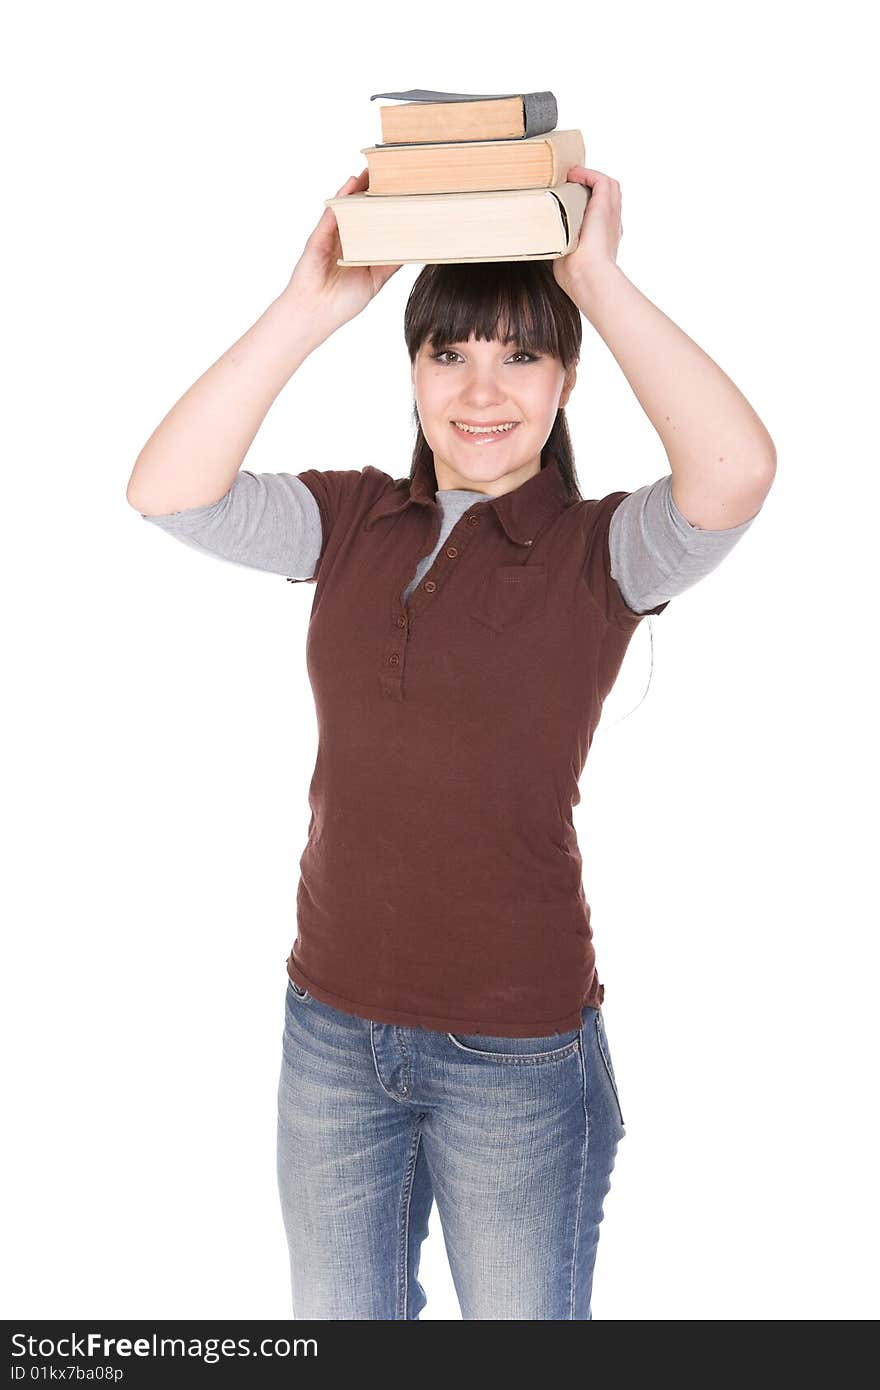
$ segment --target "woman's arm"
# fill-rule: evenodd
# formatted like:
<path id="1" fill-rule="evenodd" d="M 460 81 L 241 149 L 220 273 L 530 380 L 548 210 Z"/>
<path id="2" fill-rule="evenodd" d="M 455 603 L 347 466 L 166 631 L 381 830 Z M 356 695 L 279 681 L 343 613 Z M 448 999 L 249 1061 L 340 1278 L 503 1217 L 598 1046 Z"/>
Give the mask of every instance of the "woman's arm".
<path id="1" fill-rule="evenodd" d="M 643 614 L 663 602 L 683 593 L 717 568 L 757 519 L 757 515 L 727 528 L 701 528 L 692 524 L 680 512 L 671 494 L 671 476 L 667 475 L 628 494 L 615 509 L 609 523 L 610 570 L 628 607 Z"/>
<path id="2" fill-rule="evenodd" d="M 629 281 L 617 264 L 609 263 L 577 284 L 576 302 L 611 350 L 635 394 L 664 443 L 671 467 L 673 500 L 687 521 L 704 529 L 731 528 L 756 515 L 772 484 L 776 467 L 775 445 L 761 420 L 737 387 L 704 351 Z"/>
<path id="3" fill-rule="evenodd" d="M 304 480 L 292 473 L 257 473 L 241 467 L 237 473 L 230 489 L 216 501 L 208 505 L 180 510 L 169 514 L 143 513 L 144 519 L 191 548 L 219 559 L 291 578 L 304 579 L 313 577 L 323 546 L 322 524 L 318 503 Z"/>
<path id="4" fill-rule="evenodd" d="M 771 437 L 751 405 L 724 372 L 701 348 L 628 280 L 615 261 L 622 232 L 622 197 L 619 182 L 597 171 L 574 164 L 566 176 L 591 190 L 575 249 L 552 262 L 554 277 L 609 346 L 636 396 L 660 436 L 672 467 L 672 498 L 685 520 L 703 529 L 729 529 L 753 517 L 761 507 L 776 474 L 776 451 Z"/>
<path id="5" fill-rule="evenodd" d="M 160 423 L 137 457 L 127 488 L 127 501 L 144 515 L 160 515 L 213 504 L 229 491 L 262 421 L 277 395 L 305 358 L 337 328 L 360 313 L 400 266 L 338 267 L 342 252 L 335 213 L 328 206 L 308 239 L 285 290 L 242 337 L 196 381 Z M 367 190 L 368 169 L 350 177 L 335 195 L 342 197 Z"/>
<path id="6" fill-rule="evenodd" d="M 138 456 L 128 484 L 127 501 L 144 515 L 164 514 L 214 503 L 229 491 L 258 430 L 273 401 L 307 356 L 329 336 L 335 326 L 321 318 L 295 288 L 289 287 L 267 309 L 256 323 L 190 387 L 157 427 Z"/>

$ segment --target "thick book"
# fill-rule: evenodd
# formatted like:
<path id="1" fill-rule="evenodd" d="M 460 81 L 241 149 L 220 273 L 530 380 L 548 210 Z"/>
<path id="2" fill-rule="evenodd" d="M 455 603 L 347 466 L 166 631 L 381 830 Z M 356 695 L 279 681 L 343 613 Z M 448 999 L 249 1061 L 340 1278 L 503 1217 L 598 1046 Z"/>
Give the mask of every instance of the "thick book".
<path id="1" fill-rule="evenodd" d="M 590 191 L 580 183 L 564 181 L 553 187 L 500 191 L 372 197 L 363 192 L 323 200 L 336 216 L 343 255 L 336 263 L 342 266 L 417 263 L 427 264 L 552 259 L 569 254 L 577 244 Z"/>
<path id="2" fill-rule="evenodd" d="M 513 142 L 502 140 L 386 146 L 382 145 L 362 147 L 369 171 L 368 196 L 486 191 L 552 187 L 565 181 L 571 166 L 584 163 L 585 149 L 582 131 L 572 128 Z"/>
<path id="3" fill-rule="evenodd" d="M 375 93 L 370 99 L 391 98 L 402 101 L 404 105 L 380 107 L 382 138 L 384 143 L 432 143 L 526 138 L 551 131 L 556 127 L 558 116 L 556 99 L 551 91 L 510 94 L 479 95 L 412 89 L 407 91 Z"/>

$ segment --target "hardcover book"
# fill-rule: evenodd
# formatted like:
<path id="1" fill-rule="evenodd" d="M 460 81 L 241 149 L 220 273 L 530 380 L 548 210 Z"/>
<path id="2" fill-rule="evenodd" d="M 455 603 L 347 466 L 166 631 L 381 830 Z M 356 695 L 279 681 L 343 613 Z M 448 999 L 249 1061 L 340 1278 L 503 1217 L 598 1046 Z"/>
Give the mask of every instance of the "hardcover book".
<path id="1" fill-rule="evenodd" d="M 362 147 L 369 171 L 369 195 L 441 193 L 548 188 L 564 182 L 571 166 L 584 163 L 585 149 L 582 131 L 573 128 L 519 140 L 488 140 L 454 144 L 442 143 Z"/>
<path id="2" fill-rule="evenodd" d="M 370 100 L 381 98 L 400 100 L 404 105 L 380 107 L 383 143 L 419 143 L 526 138 L 554 130 L 558 117 L 555 95 L 549 91 L 518 94 L 487 94 L 479 95 L 413 89 L 406 91 L 377 93 Z"/>
<path id="3" fill-rule="evenodd" d="M 590 191 L 579 183 L 564 181 L 550 188 L 432 194 L 371 196 L 366 191 L 324 200 L 336 215 L 343 255 L 336 263 L 341 266 L 416 263 L 459 263 L 516 260 L 553 259 L 570 253 L 576 247 Z"/>

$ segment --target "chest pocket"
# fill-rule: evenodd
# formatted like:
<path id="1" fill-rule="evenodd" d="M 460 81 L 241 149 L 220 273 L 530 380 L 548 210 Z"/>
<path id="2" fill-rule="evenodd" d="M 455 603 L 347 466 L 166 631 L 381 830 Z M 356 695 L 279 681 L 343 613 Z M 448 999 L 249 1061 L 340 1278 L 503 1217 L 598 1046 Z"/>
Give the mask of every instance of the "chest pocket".
<path id="1" fill-rule="evenodd" d="M 501 632 L 524 627 L 540 619 L 546 610 L 547 574 L 545 565 L 533 564 L 529 565 L 504 565 L 493 568 L 482 582 L 470 609 L 470 616 L 491 629 Z"/>

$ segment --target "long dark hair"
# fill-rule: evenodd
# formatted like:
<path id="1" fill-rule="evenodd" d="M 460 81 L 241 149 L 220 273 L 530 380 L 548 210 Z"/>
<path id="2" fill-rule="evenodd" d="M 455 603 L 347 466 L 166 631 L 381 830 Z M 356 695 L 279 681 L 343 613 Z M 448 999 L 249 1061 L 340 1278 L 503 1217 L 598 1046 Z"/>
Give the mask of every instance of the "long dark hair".
<path id="1" fill-rule="evenodd" d="M 556 282 L 550 261 L 506 261 L 426 265 L 412 285 L 405 311 L 405 340 L 412 364 L 424 341 L 438 345 L 467 341 L 472 334 L 478 339 L 516 342 L 517 347 L 558 358 L 566 370 L 579 359 L 582 337 L 581 311 Z M 564 407 L 558 410 L 554 424 L 541 452 L 541 468 L 555 456 L 569 502 L 581 500 L 570 437 Z M 413 407 L 416 436 L 410 476 L 411 481 L 421 467 L 433 471 L 433 453 L 423 433 L 415 401 Z"/>

